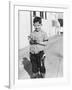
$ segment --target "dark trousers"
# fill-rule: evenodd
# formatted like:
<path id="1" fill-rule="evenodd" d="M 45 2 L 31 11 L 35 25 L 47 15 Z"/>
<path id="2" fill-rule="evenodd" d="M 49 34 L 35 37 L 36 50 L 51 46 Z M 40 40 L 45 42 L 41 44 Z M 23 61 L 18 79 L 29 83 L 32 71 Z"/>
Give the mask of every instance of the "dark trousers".
<path id="1" fill-rule="evenodd" d="M 45 73 L 46 70 L 45 69 L 44 62 L 42 61 L 44 61 L 42 57 L 43 57 L 44 53 L 44 51 L 40 51 L 39 53 L 35 54 L 30 53 L 30 58 L 32 65 L 32 72 L 35 73 L 39 72 L 40 70 L 40 73 Z M 42 66 L 41 64 L 42 62 Z"/>

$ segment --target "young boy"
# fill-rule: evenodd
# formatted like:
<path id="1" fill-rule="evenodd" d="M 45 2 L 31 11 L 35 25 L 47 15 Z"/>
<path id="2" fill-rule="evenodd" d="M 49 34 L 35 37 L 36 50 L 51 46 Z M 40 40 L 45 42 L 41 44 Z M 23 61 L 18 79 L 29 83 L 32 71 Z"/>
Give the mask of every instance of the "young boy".
<path id="1" fill-rule="evenodd" d="M 30 49 L 30 60 L 32 64 L 32 66 L 33 78 L 36 78 L 38 76 L 39 78 L 39 76 L 43 78 L 45 74 L 46 71 L 44 63 L 45 56 L 44 49 L 47 44 L 48 39 L 47 34 L 43 31 L 41 30 L 42 22 L 41 18 L 39 17 L 35 17 L 33 21 L 33 23 L 35 30 L 31 33 L 29 37 Z"/>

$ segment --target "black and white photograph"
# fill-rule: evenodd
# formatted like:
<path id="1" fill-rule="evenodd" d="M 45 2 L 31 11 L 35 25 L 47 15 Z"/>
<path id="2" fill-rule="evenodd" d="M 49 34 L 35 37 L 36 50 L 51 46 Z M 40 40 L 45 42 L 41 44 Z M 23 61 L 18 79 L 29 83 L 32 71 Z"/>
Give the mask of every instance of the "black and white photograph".
<path id="1" fill-rule="evenodd" d="M 63 77 L 63 36 L 64 32 L 63 27 L 64 27 L 63 20 L 63 12 L 46 11 L 26 10 L 18 10 L 18 78 L 19 80 L 32 79 L 36 79 L 53 78 L 59 78 Z"/>

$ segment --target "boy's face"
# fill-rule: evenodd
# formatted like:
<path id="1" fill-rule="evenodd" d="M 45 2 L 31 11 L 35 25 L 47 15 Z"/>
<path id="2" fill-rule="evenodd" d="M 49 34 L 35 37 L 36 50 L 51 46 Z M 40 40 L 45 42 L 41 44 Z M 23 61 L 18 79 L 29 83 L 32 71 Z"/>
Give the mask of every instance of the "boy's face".
<path id="1" fill-rule="evenodd" d="M 34 26 L 35 30 L 39 31 L 40 29 L 41 31 L 41 25 L 43 25 L 38 22 L 37 22 L 33 24 L 35 25 Z"/>

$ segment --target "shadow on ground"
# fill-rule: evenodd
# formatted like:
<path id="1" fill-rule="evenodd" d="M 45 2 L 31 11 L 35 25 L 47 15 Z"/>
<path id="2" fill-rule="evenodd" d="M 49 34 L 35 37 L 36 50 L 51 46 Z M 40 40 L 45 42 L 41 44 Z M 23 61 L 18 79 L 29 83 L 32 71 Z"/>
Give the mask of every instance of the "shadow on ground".
<path id="1" fill-rule="evenodd" d="M 33 74 L 32 71 L 32 65 L 30 61 L 25 57 L 23 58 L 23 62 L 22 62 L 24 66 L 24 68 L 28 73 L 30 76 L 31 79 Z"/>

